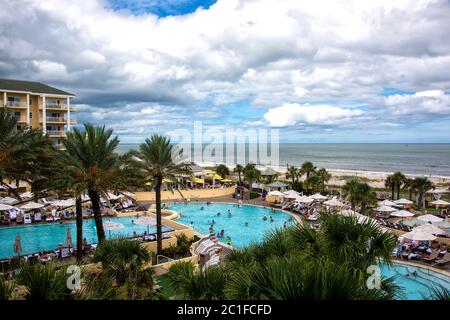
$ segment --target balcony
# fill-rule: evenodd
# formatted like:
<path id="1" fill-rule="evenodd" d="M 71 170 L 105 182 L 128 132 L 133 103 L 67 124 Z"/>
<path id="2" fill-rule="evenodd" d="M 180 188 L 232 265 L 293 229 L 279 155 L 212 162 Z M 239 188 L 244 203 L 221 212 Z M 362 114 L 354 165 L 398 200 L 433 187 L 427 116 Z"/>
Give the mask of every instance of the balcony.
<path id="1" fill-rule="evenodd" d="M 27 107 L 26 103 L 24 102 L 19 102 L 7 101 L 6 105 L 8 108 L 17 109 L 26 109 Z M 1 106 L 4 106 L 4 104 L 5 103 L 1 102 Z"/>
<path id="2" fill-rule="evenodd" d="M 27 123 L 27 121 L 26 117 L 22 116 L 18 117 L 16 117 L 17 124 L 18 123 Z"/>
<path id="3" fill-rule="evenodd" d="M 60 110 L 67 111 L 68 109 L 67 105 L 63 104 L 52 104 L 46 103 L 46 110 Z M 72 112 L 76 111 L 76 108 L 72 106 L 70 106 L 70 111 Z M 43 108 L 43 104 L 39 104 L 39 110 L 42 110 Z"/>
<path id="4" fill-rule="evenodd" d="M 50 137 L 65 137 L 66 134 L 65 131 L 51 130 L 47 130 L 47 135 Z"/>
<path id="5" fill-rule="evenodd" d="M 61 123 L 65 124 L 69 121 L 66 118 L 62 117 L 46 117 L 46 122 L 49 123 Z M 70 124 L 74 125 L 75 124 L 77 123 L 76 119 L 72 118 L 70 120 Z M 40 120 L 39 120 L 41 124 L 43 122 L 41 118 Z"/>

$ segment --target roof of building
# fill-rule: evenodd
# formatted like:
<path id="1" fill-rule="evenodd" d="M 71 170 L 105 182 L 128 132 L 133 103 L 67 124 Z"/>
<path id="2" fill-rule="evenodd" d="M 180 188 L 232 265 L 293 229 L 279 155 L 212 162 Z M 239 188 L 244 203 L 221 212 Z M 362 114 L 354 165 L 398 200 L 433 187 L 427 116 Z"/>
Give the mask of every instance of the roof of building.
<path id="1" fill-rule="evenodd" d="M 7 79 L 0 79 L 0 91 L 4 90 L 9 91 L 7 90 L 14 91 L 21 91 L 33 93 L 50 94 L 57 95 L 74 96 L 74 94 L 61 90 L 39 82 L 27 81 Z"/>

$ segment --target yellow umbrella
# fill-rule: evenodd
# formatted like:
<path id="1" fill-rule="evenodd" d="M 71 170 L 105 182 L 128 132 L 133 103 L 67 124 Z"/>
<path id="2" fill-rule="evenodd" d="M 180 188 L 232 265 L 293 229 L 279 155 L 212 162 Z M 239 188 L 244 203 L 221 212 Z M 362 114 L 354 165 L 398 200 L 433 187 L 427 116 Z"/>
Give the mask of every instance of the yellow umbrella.
<path id="1" fill-rule="evenodd" d="M 228 183 L 234 182 L 230 179 L 224 179 L 222 180 L 221 181 L 221 182 Z"/>
<path id="2" fill-rule="evenodd" d="M 196 183 L 203 184 L 204 182 L 204 180 L 199 178 L 194 178 L 190 180 L 194 183 Z"/>
<path id="3" fill-rule="evenodd" d="M 223 179 L 220 175 L 211 173 L 207 175 L 207 176 L 216 180 L 221 180 Z"/>
<path id="4" fill-rule="evenodd" d="M 162 181 L 162 182 L 167 183 L 173 183 L 173 180 L 166 178 L 165 177 Z"/>
<path id="5" fill-rule="evenodd" d="M 151 182 L 147 182 L 147 183 L 144 184 L 148 186 L 152 185 L 152 183 Z"/>

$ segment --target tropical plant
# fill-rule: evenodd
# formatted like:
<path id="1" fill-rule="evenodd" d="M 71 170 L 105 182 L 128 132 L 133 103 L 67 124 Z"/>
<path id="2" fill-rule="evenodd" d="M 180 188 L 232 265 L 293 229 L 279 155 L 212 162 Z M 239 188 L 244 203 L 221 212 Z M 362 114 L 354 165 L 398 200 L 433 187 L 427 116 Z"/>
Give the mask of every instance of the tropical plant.
<path id="1" fill-rule="evenodd" d="M 415 192 L 415 184 L 414 179 L 408 178 L 406 178 L 404 182 L 403 187 L 405 189 L 409 192 L 409 200 L 412 200 L 413 193 Z"/>
<path id="2" fill-rule="evenodd" d="M 300 171 L 302 175 L 306 175 L 306 179 L 308 179 L 309 178 L 311 174 L 315 172 L 316 168 L 312 162 L 308 161 L 305 161 L 301 166 Z"/>
<path id="3" fill-rule="evenodd" d="M 0 276 L 0 301 L 3 301 L 12 299 L 13 295 L 14 287 L 14 283 L 13 281 L 9 281 L 9 282 L 3 277 L 5 276 Z"/>
<path id="4" fill-rule="evenodd" d="M 17 279 L 17 285 L 24 285 L 26 292 L 24 297 L 28 300 L 64 300 L 70 298 L 71 292 L 67 286 L 67 274 L 65 269 L 57 270 L 53 264 L 48 264 L 46 265 L 26 263 L 21 266 Z"/>
<path id="5" fill-rule="evenodd" d="M 291 179 L 292 185 L 293 186 L 298 179 L 298 178 L 300 174 L 299 169 L 293 166 L 289 166 L 286 173 L 286 177 L 287 179 Z"/>
<path id="6" fill-rule="evenodd" d="M 417 193 L 417 204 L 419 208 L 423 207 L 424 205 L 424 196 L 425 192 L 434 187 L 434 184 L 425 177 L 416 177 L 414 180 L 414 188 Z"/>
<path id="7" fill-rule="evenodd" d="M 248 163 L 244 168 L 243 170 L 244 178 L 248 183 L 250 192 L 252 192 L 252 186 L 253 182 L 257 181 L 260 179 L 261 173 L 256 167 L 256 165 L 251 163 Z"/>
<path id="8" fill-rule="evenodd" d="M 400 172 L 396 172 L 393 174 L 388 176 L 386 180 L 385 181 L 385 186 L 391 189 L 392 196 L 392 200 L 396 199 L 394 197 L 396 191 L 397 193 L 397 199 L 401 198 L 400 197 L 400 191 L 406 180 L 406 177 Z"/>
<path id="9" fill-rule="evenodd" d="M 325 168 L 322 168 L 317 171 L 317 176 L 319 177 L 321 189 L 322 193 L 325 189 L 326 183 L 330 180 L 332 176 Z"/>
<path id="10" fill-rule="evenodd" d="M 169 179 L 175 181 L 177 177 L 181 175 L 188 176 L 192 176 L 192 171 L 191 166 L 181 163 L 182 150 L 180 150 L 173 144 L 171 142 L 169 138 L 159 135 L 152 135 L 151 137 L 146 139 L 144 143 L 140 145 L 140 150 L 139 157 L 141 160 L 141 167 L 146 180 L 150 182 L 154 188 L 156 196 L 156 211 L 157 233 L 157 254 L 160 254 L 162 249 L 162 234 L 161 211 L 161 187 L 163 179 Z"/>
<path id="11" fill-rule="evenodd" d="M 391 199 L 394 200 L 395 200 L 395 188 L 396 184 L 394 179 L 392 175 L 389 175 L 385 180 L 385 187 L 390 189 L 391 191 Z"/>
<path id="12" fill-rule="evenodd" d="M 91 201 L 97 232 L 99 242 L 105 241 L 105 236 L 100 207 L 100 196 L 105 193 L 116 184 L 119 177 L 119 162 L 115 150 L 119 142 L 118 137 L 112 137 L 113 130 L 103 127 L 95 127 L 89 124 L 84 124 L 84 132 L 75 127 L 72 131 L 67 133 L 67 138 L 63 140 L 63 144 L 66 150 L 60 154 L 60 159 L 66 169 L 72 176 L 73 189 L 78 196 L 81 190 L 86 190 Z"/>
<path id="13" fill-rule="evenodd" d="M 321 187 L 321 181 L 319 176 L 315 175 L 311 175 L 310 177 L 306 178 L 306 179 L 303 183 L 303 188 L 309 191 L 307 192 L 309 193 L 314 193 L 318 191 Z"/>
<path id="14" fill-rule="evenodd" d="M 240 185 L 242 185 L 242 181 L 241 174 L 243 173 L 244 167 L 242 165 L 238 164 L 237 164 L 234 169 L 233 171 L 238 174 L 239 184 Z"/>
<path id="15" fill-rule="evenodd" d="M 376 202 L 376 194 L 367 183 L 359 182 L 356 178 L 352 178 L 346 182 L 342 189 L 344 198 L 348 200 L 351 204 L 352 210 L 356 210 L 356 206 L 360 206 L 360 211 L 363 215 L 367 206 Z"/>
<path id="16" fill-rule="evenodd" d="M 217 174 L 224 178 L 225 178 L 230 175 L 230 173 L 229 169 L 226 165 L 222 164 L 220 164 L 216 166 L 215 169 L 214 169 Z"/>
<path id="17" fill-rule="evenodd" d="M 447 289 L 441 286 L 437 287 L 435 287 L 431 289 L 431 297 L 424 297 L 424 299 L 438 300 L 445 301 L 450 301 L 450 291 Z"/>

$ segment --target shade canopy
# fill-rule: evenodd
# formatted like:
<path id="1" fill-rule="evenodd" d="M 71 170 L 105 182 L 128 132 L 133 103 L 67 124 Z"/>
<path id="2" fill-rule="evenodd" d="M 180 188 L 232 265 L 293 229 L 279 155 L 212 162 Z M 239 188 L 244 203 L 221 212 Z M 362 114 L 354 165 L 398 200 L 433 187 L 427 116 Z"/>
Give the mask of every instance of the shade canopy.
<path id="1" fill-rule="evenodd" d="M 400 211 L 395 211 L 389 214 L 392 216 L 399 217 L 411 217 L 415 215 L 414 213 L 404 210 L 398 210 Z"/>
<path id="2" fill-rule="evenodd" d="M 273 182 L 267 185 L 268 187 L 275 188 L 283 188 L 287 186 L 287 184 L 279 181 L 274 181 L 276 182 Z"/>
<path id="3" fill-rule="evenodd" d="M 10 205 L 6 204 L 4 204 L 0 203 L 0 211 L 4 211 L 14 209 L 14 207 Z"/>
<path id="4" fill-rule="evenodd" d="M 312 199 L 317 200 L 323 200 L 327 199 L 327 197 L 322 195 L 319 193 L 315 193 L 314 195 L 310 196 Z"/>
<path id="5" fill-rule="evenodd" d="M 380 212 L 386 212 L 388 213 L 396 211 L 396 209 L 389 206 L 381 206 L 376 208 L 373 210 Z"/>
<path id="6" fill-rule="evenodd" d="M 299 193 L 297 191 L 293 190 L 288 190 L 282 193 L 286 196 L 290 196 L 297 197 L 299 196 Z"/>
<path id="7" fill-rule="evenodd" d="M 314 199 L 310 197 L 305 196 L 301 196 L 301 197 L 296 198 L 296 201 L 300 203 L 310 203 L 314 201 Z"/>
<path id="8" fill-rule="evenodd" d="M 30 210 L 39 209 L 45 206 L 46 205 L 34 202 L 30 202 L 20 207 L 23 210 Z"/>
<path id="9" fill-rule="evenodd" d="M 386 200 L 378 202 L 378 205 L 381 206 L 389 206 L 389 207 L 397 205 L 396 204 L 396 203 L 392 201 L 388 200 Z"/>
<path id="10" fill-rule="evenodd" d="M 442 200 L 438 200 L 431 202 L 432 205 L 441 206 L 449 206 L 450 204 L 450 202 L 449 202 Z"/>
<path id="11" fill-rule="evenodd" d="M 28 191 L 28 192 L 21 193 L 20 196 L 23 199 L 29 199 L 33 198 L 33 193 Z"/>
<path id="12" fill-rule="evenodd" d="M 443 221 L 443 219 L 438 217 L 431 214 L 428 214 L 420 216 L 417 219 L 422 221 L 434 223 L 432 222 L 439 222 Z"/>
<path id="13" fill-rule="evenodd" d="M 221 176 L 218 174 L 210 173 L 206 175 L 206 177 L 211 178 L 215 180 L 221 180 L 223 179 L 222 176 Z"/>
<path id="14" fill-rule="evenodd" d="M 347 206 L 336 199 L 334 198 L 330 200 L 324 202 L 325 205 L 330 206 L 340 207 L 344 207 Z"/>
<path id="15" fill-rule="evenodd" d="M 0 198 L 0 203 L 12 205 L 10 204 L 13 204 L 18 201 L 17 199 L 10 197 L 5 197 L 1 199 Z"/>
<path id="16" fill-rule="evenodd" d="M 417 227 L 413 228 L 413 230 L 420 230 L 424 232 L 430 233 L 434 235 L 443 234 L 445 233 L 445 231 L 431 224 L 425 224 Z"/>
<path id="17" fill-rule="evenodd" d="M 403 198 L 400 199 L 395 201 L 393 201 L 397 204 L 402 205 L 406 205 L 413 204 L 413 201 Z"/>
<path id="18" fill-rule="evenodd" d="M 221 182 L 224 183 L 229 183 L 234 182 L 230 179 L 222 179 Z"/>
<path id="19" fill-rule="evenodd" d="M 192 177 L 191 182 L 196 183 L 203 184 L 204 182 L 204 180 L 199 178 L 193 178 Z"/>
<path id="20" fill-rule="evenodd" d="M 266 195 L 273 196 L 284 196 L 284 194 L 282 192 L 278 191 L 272 191 L 270 192 Z"/>
<path id="21" fill-rule="evenodd" d="M 422 241 L 428 241 L 435 240 L 436 238 L 436 236 L 435 236 L 429 232 L 424 231 L 424 230 L 417 229 L 410 232 L 406 233 L 402 235 L 403 237 L 411 240 Z"/>

